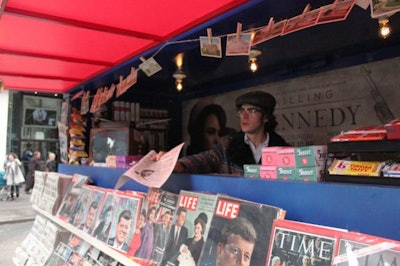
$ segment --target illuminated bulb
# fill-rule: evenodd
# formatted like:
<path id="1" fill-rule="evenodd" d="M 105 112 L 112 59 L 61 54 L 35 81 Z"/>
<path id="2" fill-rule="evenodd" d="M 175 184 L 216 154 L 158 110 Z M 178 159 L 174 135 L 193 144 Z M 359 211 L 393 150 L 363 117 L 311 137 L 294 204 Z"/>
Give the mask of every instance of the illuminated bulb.
<path id="1" fill-rule="evenodd" d="M 186 76 L 181 69 L 178 69 L 173 75 L 174 79 L 175 77 L 176 83 L 176 88 L 179 92 L 180 91 L 183 89 L 182 80 L 187 77 Z"/>
<path id="2" fill-rule="evenodd" d="M 387 17 L 383 17 L 379 19 L 379 28 L 378 33 L 381 38 L 386 39 L 391 33 L 391 28 L 389 24 L 388 23 L 389 21 Z"/>
<path id="3" fill-rule="evenodd" d="M 254 60 L 255 61 L 251 61 L 250 65 L 250 69 L 252 72 L 256 72 L 258 68 L 256 61 Z"/>
<path id="4" fill-rule="evenodd" d="M 177 80 L 176 83 L 176 88 L 179 92 L 180 91 L 183 89 L 182 80 Z"/>
<path id="5" fill-rule="evenodd" d="M 258 68 L 257 61 L 257 56 L 261 55 L 262 52 L 261 51 L 254 48 L 253 47 L 250 51 L 249 56 L 250 69 L 252 72 L 256 72 Z"/>

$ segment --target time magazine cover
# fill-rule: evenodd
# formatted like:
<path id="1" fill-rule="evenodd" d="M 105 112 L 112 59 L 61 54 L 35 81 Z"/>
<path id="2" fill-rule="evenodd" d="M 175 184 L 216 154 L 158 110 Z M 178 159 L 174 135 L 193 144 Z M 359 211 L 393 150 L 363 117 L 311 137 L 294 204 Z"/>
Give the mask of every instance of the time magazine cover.
<path id="1" fill-rule="evenodd" d="M 346 230 L 330 227 L 321 226 L 313 224 L 286 220 L 276 220 L 273 225 L 272 234 L 268 256 L 267 266 L 274 265 L 287 265 L 300 266 L 305 265 L 328 266 L 332 265 L 333 255 L 337 244 L 337 240 L 340 234 L 346 232 Z"/>
<path id="2" fill-rule="evenodd" d="M 128 194 L 124 192 L 120 191 L 116 191 L 115 195 L 116 199 L 116 210 L 114 211 L 114 215 L 112 219 L 112 223 L 109 235 L 107 241 L 107 245 L 123 253 L 127 254 L 130 248 L 130 244 L 135 232 L 137 219 L 139 214 L 142 201 L 142 197 L 137 197 L 132 194 Z"/>

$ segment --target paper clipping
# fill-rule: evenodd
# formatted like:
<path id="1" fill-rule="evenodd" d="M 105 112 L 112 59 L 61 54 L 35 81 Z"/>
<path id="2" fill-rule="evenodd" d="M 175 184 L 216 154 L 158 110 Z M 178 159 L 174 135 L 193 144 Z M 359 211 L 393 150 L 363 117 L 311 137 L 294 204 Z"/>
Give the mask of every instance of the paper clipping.
<path id="1" fill-rule="evenodd" d="M 142 159 L 129 169 L 121 176 L 119 178 L 115 186 L 115 189 L 120 189 L 130 178 L 141 184 L 150 187 L 155 187 L 159 188 L 164 184 L 171 174 L 175 166 L 184 143 L 181 143 L 166 153 L 157 161 L 150 159 L 158 153 L 152 150 L 143 157 Z"/>

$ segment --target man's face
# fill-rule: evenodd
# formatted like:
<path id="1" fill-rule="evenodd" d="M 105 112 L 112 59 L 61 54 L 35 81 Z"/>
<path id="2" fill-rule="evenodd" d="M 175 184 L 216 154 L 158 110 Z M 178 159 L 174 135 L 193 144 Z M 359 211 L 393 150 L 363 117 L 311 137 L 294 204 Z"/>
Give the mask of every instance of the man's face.
<path id="1" fill-rule="evenodd" d="M 167 226 L 171 218 L 171 215 L 169 213 L 165 213 L 163 217 L 163 221 L 162 219 L 164 225 Z"/>
<path id="2" fill-rule="evenodd" d="M 240 122 L 241 130 L 245 133 L 250 133 L 250 134 L 258 132 L 264 128 L 264 120 L 263 122 L 264 117 L 263 113 L 260 107 L 248 104 L 244 104 L 238 109 L 242 110 L 242 114 L 240 116 Z"/>
<path id="3" fill-rule="evenodd" d="M 180 227 L 184 225 L 186 218 L 186 212 L 181 212 L 177 218 L 177 225 Z"/>
<path id="4" fill-rule="evenodd" d="M 125 240 L 130 232 L 131 220 L 127 220 L 122 217 L 121 218 L 116 228 L 116 239 L 118 244 L 121 245 Z"/>
<path id="5" fill-rule="evenodd" d="M 217 257 L 216 266 L 231 266 L 238 265 L 243 266 L 250 265 L 251 258 L 253 251 L 254 247 L 254 243 L 249 242 L 245 240 L 240 236 L 235 234 L 231 234 L 228 238 L 226 245 L 219 243 L 217 247 Z"/>
<path id="6" fill-rule="evenodd" d="M 86 224 L 85 224 L 87 228 L 90 228 L 93 224 L 96 210 L 92 207 L 90 207 L 86 217 Z"/>

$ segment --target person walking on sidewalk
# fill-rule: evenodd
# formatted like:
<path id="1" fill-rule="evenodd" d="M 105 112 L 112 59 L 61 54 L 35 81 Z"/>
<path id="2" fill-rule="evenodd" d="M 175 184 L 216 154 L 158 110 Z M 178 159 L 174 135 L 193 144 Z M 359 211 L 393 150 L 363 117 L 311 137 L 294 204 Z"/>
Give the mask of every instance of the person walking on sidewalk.
<path id="1" fill-rule="evenodd" d="M 41 153 L 40 151 L 35 151 L 32 158 L 29 163 L 29 168 L 28 172 L 26 176 L 26 181 L 25 192 L 28 194 L 30 194 L 30 190 L 32 189 L 34 185 L 34 181 L 35 171 L 40 171 L 42 170 L 42 166 L 40 161 Z"/>
<path id="2" fill-rule="evenodd" d="M 5 174 L 3 178 L 6 180 L 6 184 L 10 187 L 10 199 L 13 200 L 15 196 L 17 198 L 19 197 L 19 185 L 25 181 L 21 168 L 22 164 L 15 153 L 9 153 L 8 155 L 6 164 L 5 169 Z M 14 194 L 15 191 L 15 195 Z"/>

